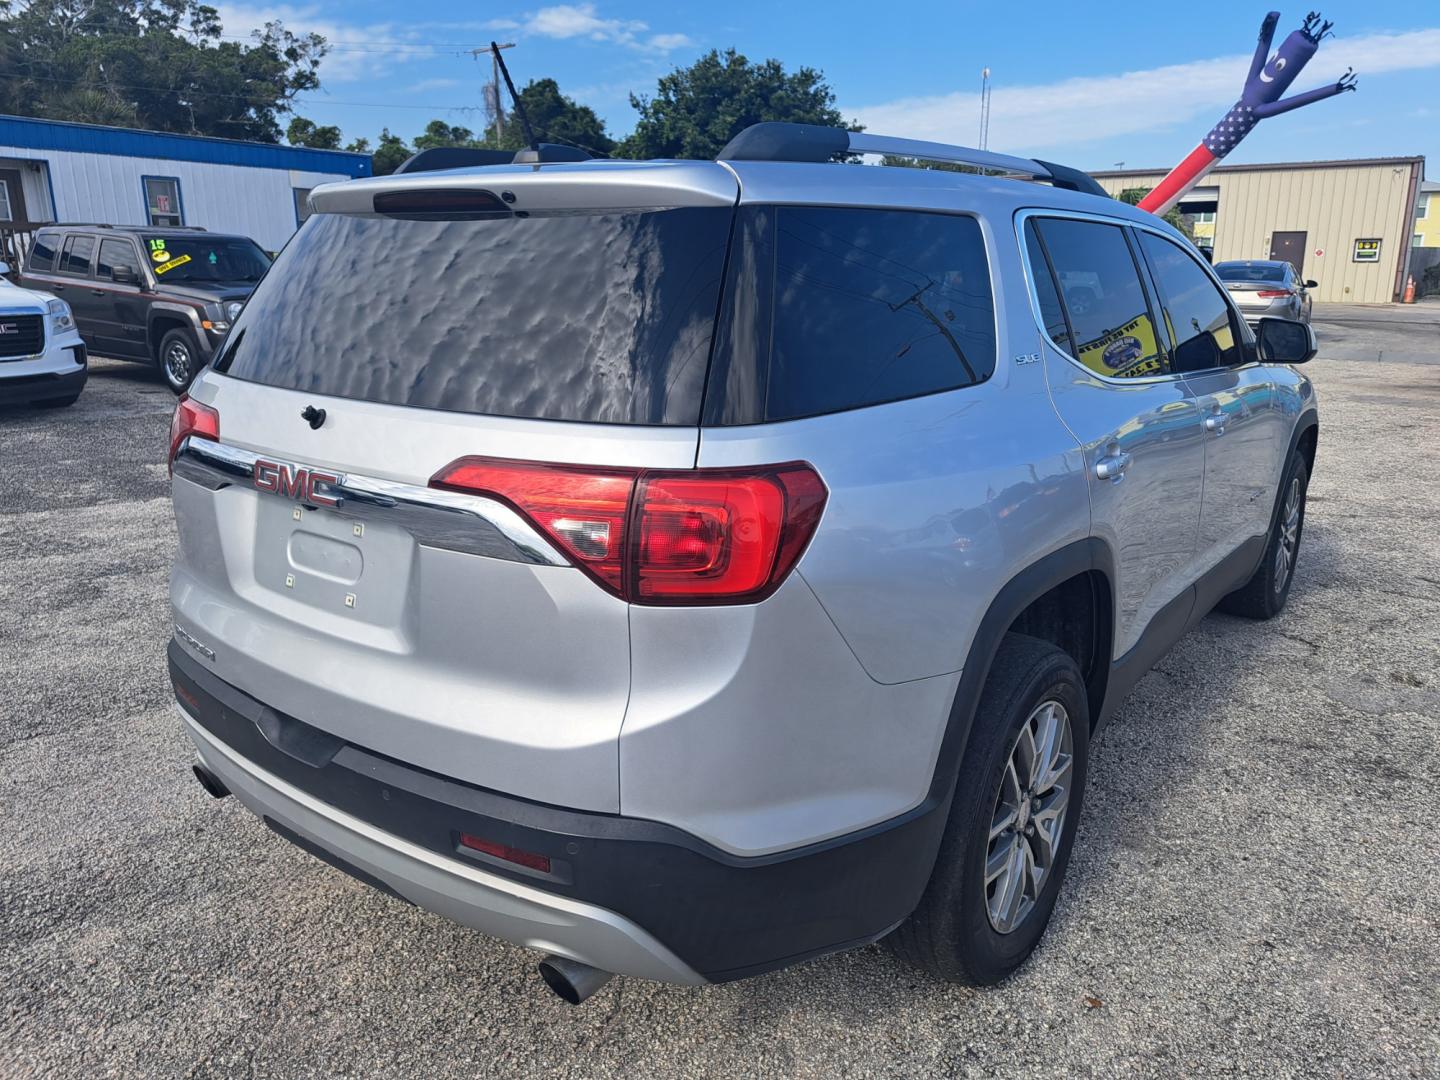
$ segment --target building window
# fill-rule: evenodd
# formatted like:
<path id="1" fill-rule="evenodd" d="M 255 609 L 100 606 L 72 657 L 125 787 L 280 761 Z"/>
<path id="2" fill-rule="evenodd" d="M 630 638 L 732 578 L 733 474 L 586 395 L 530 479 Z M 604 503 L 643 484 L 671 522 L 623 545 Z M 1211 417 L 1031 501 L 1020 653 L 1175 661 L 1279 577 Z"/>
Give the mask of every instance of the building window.
<path id="1" fill-rule="evenodd" d="M 178 178 L 166 177 L 144 177 L 143 182 L 148 224 L 153 227 L 179 226 L 184 225 Z"/>
<path id="2" fill-rule="evenodd" d="M 1198 212 L 1194 217 L 1195 222 L 1201 224 L 1213 224 L 1215 221 L 1215 211 Z"/>
<path id="3" fill-rule="evenodd" d="M 1417 220 L 1425 219 L 1428 215 L 1429 193 L 1421 194 L 1417 197 L 1415 216 Z"/>
<path id="4" fill-rule="evenodd" d="M 8 182 L 4 180 L 0 180 L 0 221 L 14 221 L 12 205 Z"/>
<path id="5" fill-rule="evenodd" d="M 1424 234 L 1418 232 L 1413 235 L 1412 242 L 1412 246 L 1417 247 L 1424 247 Z"/>
<path id="6" fill-rule="evenodd" d="M 297 227 L 302 224 L 311 214 L 308 199 L 312 189 L 306 188 L 293 188 L 295 214 Z"/>

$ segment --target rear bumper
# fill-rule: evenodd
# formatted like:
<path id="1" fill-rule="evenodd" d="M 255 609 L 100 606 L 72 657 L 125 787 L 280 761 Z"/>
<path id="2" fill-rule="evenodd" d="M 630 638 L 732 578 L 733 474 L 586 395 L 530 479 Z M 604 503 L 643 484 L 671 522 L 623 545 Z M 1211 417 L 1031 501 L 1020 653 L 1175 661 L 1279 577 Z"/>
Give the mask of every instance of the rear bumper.
<path id="1" fill-rule="evenodd" d="M 670 825 L 642 819 L 564 809 L 522 800 L 437 775 L 339 740 L 293 717 L 283 716 L 223 681 L 172 641 L 168 656 L 178 704 L 203 762 L 246 806 L 328 860 L 405 899 L 505 940 L 570 957 L 609 971 L 677 983 L 717 982 L 744 977 L 876 939 L 912 912 L 928 879 L 949 803 L 924 804 L 907 815 L 847 836 L 774 855 L 738 858 Z M 460 832 L 549 857 L 552 872 L 544 874 L 459 847 Z"/>
<path id="2" fill-rule="evenodd" d="M 568 956 L 608 971 L 669 982 L 700 985 L 706 981 L 647 933 L 628 920 L 604 909 L 556 896 L 425 850 L 323 803 L 237 755 L 181 708 L 186 728 L 204 765 L 248 808 L 286 837 L 337 866 L 406 900 L 494 936 L 543 951 Z"/>

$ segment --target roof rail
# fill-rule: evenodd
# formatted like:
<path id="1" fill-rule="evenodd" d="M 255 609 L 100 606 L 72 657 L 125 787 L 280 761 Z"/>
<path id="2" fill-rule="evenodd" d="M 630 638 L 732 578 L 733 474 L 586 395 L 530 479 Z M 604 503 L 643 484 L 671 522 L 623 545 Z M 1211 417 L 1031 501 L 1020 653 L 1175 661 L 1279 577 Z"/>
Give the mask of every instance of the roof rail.
<path id="1" fill-rule="evenodd" d="M 750 126 L 731 139 L 717 156 L 717 160 L 758 160 L 804 162 L 828 162 L 848 154 L 879 154 L 968 165 L 987 170 L 1048 180 L 1053 186 L 1108 198 L 1108 193 L 1089 175 L 1078 170 L 1053 163 L 960 146 L 857 132 L 818 125 L 764 122 Z"/>
<path id="2" fill-rule="evenodd" d="M 396 173 L 410 173 L 482 166 L 513 164 L 535 164 L 589 160 L 591 155 L 575 148 L 542 142 L 538 147 L 514 151 L 467 147 L 435 147 L 420 151 L 409 158 L 396 169 Z"/>

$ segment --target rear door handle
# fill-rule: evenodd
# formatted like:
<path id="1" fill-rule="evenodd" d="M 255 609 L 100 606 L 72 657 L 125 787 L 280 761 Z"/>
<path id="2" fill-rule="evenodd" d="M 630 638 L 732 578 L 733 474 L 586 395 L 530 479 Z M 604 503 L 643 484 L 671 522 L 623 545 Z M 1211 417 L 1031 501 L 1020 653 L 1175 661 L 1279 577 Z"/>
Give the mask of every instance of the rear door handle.
<path id="1" fill-rule="evenodd" d="M 1218 404 L 1213 406 L 1211 412 L 1204 419 L 1204 426 L 1206 430 L 1219 436 L 1224 434 L 1227 417 Z"/>
<path id="2" fill-rule="evenodd" d="M 1131 455 L 1124 451 L 1118 451 L 1100 458 L 1095 462 L 1095 473 L 1098 479 L 1116 482 L 1121 480 L 1131 461 Z"/>
<path id="3" fill-rule="evenodd" d="M 91 290 L 93 296 L 100 297 L 104 297 L 108 294 L 103 290 L 95 289 Z"/>

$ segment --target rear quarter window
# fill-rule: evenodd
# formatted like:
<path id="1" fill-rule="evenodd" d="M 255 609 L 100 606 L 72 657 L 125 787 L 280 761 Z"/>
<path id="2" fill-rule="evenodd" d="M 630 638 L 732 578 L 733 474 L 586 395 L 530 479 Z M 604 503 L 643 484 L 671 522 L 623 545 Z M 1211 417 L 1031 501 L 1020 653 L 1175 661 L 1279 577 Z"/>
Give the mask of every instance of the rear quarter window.
<path id="1" fill-rule="evenodd" d="M 41 232 L 35 236 L 29 255 L 29 270 L 34 271 L 51 271 L 55 269 L 56 252 L 59 241 L 59 234 Z"/>
<path id="2" fill-rule="evenodd" d="M 791 206 L 745 206 L 739 211 L 705 412 L 706 424 L 733 425 L 786 420 L 835 412 L 969 386 L 989 378 L 995 367 L 995 318 L 986 252 L 979 224 L 970 216 L 911 211 Z"/>

